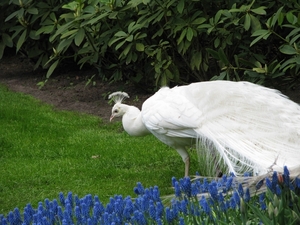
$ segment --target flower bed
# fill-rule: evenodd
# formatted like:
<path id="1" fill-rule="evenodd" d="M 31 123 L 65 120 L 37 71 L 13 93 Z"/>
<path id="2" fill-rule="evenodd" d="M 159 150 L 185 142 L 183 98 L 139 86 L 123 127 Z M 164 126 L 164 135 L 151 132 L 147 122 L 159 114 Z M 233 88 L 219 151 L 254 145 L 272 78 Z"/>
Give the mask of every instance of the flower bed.
<path id="1" fill-rule="evenodd" d="M 45 199 L 44 203 L 40 202 L 36 210 L 31 204 L 27 204 L 22 213 L 16 208 L 6 216 L 2 215 L 0 217 L 1 225 L 53 225 L 57 224 L 68 225 L 90 225 L 103 224 L 107 225 L 120 224 L 195 224 L 300 224 L 300 178 L 290 179 L 289 172 L 285 166 L 283 175 L 274 172 L 272 177 L 268 177 L 257 184 L 253 190 L 247 185 L 247 182 L 239 183 L 234 176 L 224 176 L 220 179 L 209 181 L 205 178 L 197 178 L 193 180 L 189 178 L 184 178 L 180 179 L 172 178 L 172 183 L 175 194 L 172 199 L 166 203 L 161 199 L 169 199 L 160 195 L 158 186 L 148 188 L 144 188 L 141 183 L 137 183 L 134 191 L 137 197 L 133 199 L 129 196 L 125 198 L 119 195 L 110 198 L 109 203 L 104 206 L 97 196 L 93 196 L 89 194 L 82 198 L 69 192 L 65 197 L 63 193 L 59 193 L 59 200 L 53 200 Z M 264 183 L 267 187 L 265 192 L 258 193 Z M 245 182 L 249 178 L 245 177 Z"/>

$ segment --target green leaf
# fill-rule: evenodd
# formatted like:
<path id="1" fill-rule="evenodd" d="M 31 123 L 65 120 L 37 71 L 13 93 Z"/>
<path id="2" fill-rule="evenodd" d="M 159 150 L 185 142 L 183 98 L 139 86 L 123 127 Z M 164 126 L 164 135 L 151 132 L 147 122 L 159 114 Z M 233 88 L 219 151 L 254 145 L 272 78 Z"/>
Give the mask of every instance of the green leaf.
<path id="1" fill-rule="evenodd" d="M 13 47 L 13 43 L 12 39 L 8 34 L 4 33 L 2 33 L 2 38 L 4 45 L 5 45 L 9 47 Z"/>
<path id="2" fill-rule="evenodd" d="M 226 66 L 230 64 L 227 58 L 227 57 L 224 52 L 222 48 L 219 48 L 218 53 L 220 59 Z"/>
<path id="3" fill-rule="evenodd" d="M 65 39 L 65 38 L 73 35 L 73 38 L 76 34 L 74 33 L 77 33 L 79 29 L 72 29 L 74 30 L 70 30 L 66 32 L 61 35 L 60 39 Z"/>
<path id="4" fill-rule="evenodd" d="M 177 41 L 177 45 L 179 45 L 182 41 L 186 35 L 187 31 L 187 28 L 185 28 L 181 33 L 181 34 Z"/>
<path id="5" fill-rule="evenodd" d="M 120 37 L 127 37 L 127 34 L 123 31 L 119 31 L 113 36 Z"/>
<path id="6" fill-rule="evenodd" d="M 133 40 L 133 35 L 129 35 L 125 40 L 129 42 L 132 42 Z"/>
<path id="7" fill-rule="evenodd" d="M 0 59 L 2 59 L 4 52 L 5 46 L 3 42 L 0 42 Z"/>
<path id="8" fill-rule="evenodd" d="M 144 44 L 142 43 L 136 43 L 136 50 L 140 52 L 143 52 L 145 48 Z"/>
<path id="9" fill-rule="evenodd" d="M 266 15 L 266 11 L 264 9 L 268 7 L 261 6 L 261 7 L 255 9 L 251 9 L 252 12 L 259 15 Z"/>
<path id="10" fill-rule="evenodd" d="M 278 17 L 278 25 L 281 26 L 284 20 L 284 14 L 282 13 L 280 13 Z"/>
<path id="11" fill-rule="evenodd" d="M 206 18 L 202 17 L 195 19 L 191 24 L 197 25 L 200 24 L 204 23 L 206 20 Z"/>
<path id="12" fill-rule="evenodd" d="M 253 36 L 259 36 L 253 40 L 250 44 L 250 48 L 252 46 L 260 40 L 263 39 L 267 39 L 271 33 L 270 31 L 266 30 L 257 30 L 259 31 L 255 31 L 252 35 Z"/>
<path id="13" fill-rule="evenodd" d="M 237 66 L 238 67 L 240 67 L 239 63 L 239 59 L 237 55 L 234 55 L 234 59 Z"/>
<path id="14" fill-rule="evenodd" d="M 296 44 L 296 41 L 300 38 L 300 34 L 297 35 L 291 39 L 289 43 L 292 44 Z"/>
<path id="15" fill-rule="evenodd" d="M 192 70 L 194 70 L 196 68 L 198 70 L 200 70 L 200 66 L 202 62 L 202 53 L 199 51 L 198 51 L 194 53 L 193 52 L 190 64 Z"/>
<path id="16" fill-rule="evenodd" d="M 68 31 L 73 22 L 73 20 L 59 27 L 56 31 L 54 35 L 50 37 L 49 41 L 52 42 L 57 36 L 62 34 L 63 32 L 64 34 L 67 29 Z"/>
<path id="17" fill-rule="evenodd" d="M 219 10 L 216 14 L 214 18 L 214 23 L 217 24 L 218 23 L 223 12 L 223 10 Z"/>
<path id="18" fill-rule="evenodd" d="M 136 22 L 131 22 L 128 27 L 128 33 L 132 33 L 134 31 L 142 27 L 140 24 L 136 24 Z"/>
<path id="19" fill-rule="evenodd" d="M 23 10 L 24 13 L 24 9 L 22 8 L 19 10 L 14 12 L 8 16 L 5 20 L 5 22 L 6 22 L 15 17 L 17 17 L 15 16 L 22 12 L 19 11 Z"/>
<path id="20" fill-rule="evenodd" d="M 122 55 L 123 54 L 124 56 L 128 56 L 127 55 L 131 48 L 133 43 L 129 43 L 121 54 Z"/>
<path id="21" fill-rule="evenodd" d="M 57 66 L 59 62 L 59 60 L 56 60 L 49 68 L 46 75 L 46 78 L 49 78 Z"/>
<path id="22" fill-rule="evenodd" d="M 18 52 L 25 41 L 26 39 L 27 30 L 24 30 L 20 37 L 19 38 L 17 42 L 16 51 Z"/>
<path id="23" fill-rule="evenodd" d="M 109 14 L 109 12 L 106 12 L 102 13 L 98 16 L 90 20 L 85 20 L 87 21 L 82 22 L 81 26 L 84 26 L 88 24 L 93 25 L 95 23 L 99 23 L 101 20 L 102 19 L 108 16 Z"/>
<path id="24" fill-rule="evenodd" d="M 249 14 L 247 13 L 245 17 L 244 24 L 244 29 L 248 31 L 250 27 L 251 23 L 251 18 Z"/>
<path id="25" fill-rule="evenodd" d="M 284 7 L 280 7 L 272 18 L 271 21 L 272 22 L 268 25 L 271 27 L 275 27 L 274 26 L 278 20 L 279 25 L 281 25 L 283 21 L 283 17 L 281 23 L 279 21 L 281 20 L 278 18 L 282 17 L 283 13 L 281 13 L 281 12 L 283 8 Z"/>
<path id="26" fill-rule="evenodd" d="M 256 31 L 261 29 L 261 25 L 259 19 L 254 16 L 250 14 L 251 21 L 251 25 L 252 31 Z"/>
<path id="27" fill-rule="evenodd" d="M 290 45 L 284 45 L 279 49 L 281 53 L 289 55 L 292 55 L 297 54 L 297 50 L 295 49 Z"/>
<path id="28" fill-rule="evenodd" d="M 76 46 L 79 46 L 82 42 L 84 40 L 85 34 L 85 30 L 82 28 L 80 28 L 75 36 L 75 37 L 74 41 Z"/>
<path id="29" fill-rule="evenodd" d="M 113 38 L 108 42 L 108 46 L 112 46 L 114 43 L 120 41 L 118 40 L 126 39 L 124 37 L 121 37 L 117 38 Z"/>
<path id="30" fill-rule="evenodd" d="M 288 11 L 290 12 L 287 12 L 286 17 L 289 23 L 294 24 L 297 22 L 297 17 L 295 16 L 294 15 L 292 11 Z"/>
<path id="31" fill-rule="evenodd" d="M 217 59 L 218 61 L 220 58 L 218 52 L 212 49 L 208 48 L 206 48 L 206 50 L 209 54 L 213 56 L 213 58 Z"/>
<path id="32" fill-rule="evenodd" d="M 253 68 L 252 70 L 258 73 L 266 73 L 265 68 Z"/>
<path id="33" fill-rule="evenodd" d="M 69 47 L 73 40 L 74 39 L 63 39 L 59 44 L 56 50 L 58 53 L 61 52 L 65 52 Z"/>
<path id="34" fill-rule="evenodd" d="M 54 29 L 54 26 L 52 25 L 50 26 L 43 26 L 39 29 L 36 31 L 36 35 L 38 35 L 42 33 L 47 34 L 51 33 Z"/>
<path id="35" fill-rule="evenodd" d="M 186 37 L 188 41 L 191 41 L 193 37 L 193 29 L 190 27 L 188 27 L 187 30 Z"/>
<path id="36" fill-rule="evenodd" d="M 292 58 L 291 58 L 286 61 L 280 66 L 280 70 L 283 70 L 284 72 L 290 68 L 295 66 L 295 64 L 299 64 L 298 65 L 300 64 L 300 56 Z"/>
<path id="37" fill-rule="evenodd" d="M 269 30 L 266 30 L 263 29 L 255 31 L 251 36 L 253 37 L 256 36 L 263 36 L 269 33 Z"/>
<path id="38" fill-rule="evenodd" d="M 123 41 L 116 45 L 115 50 L 118 50 L 121 46 L 122 48 L 123 44 L 127 41 L 125 40 L 123 40 Z"/>
<path id="39" fill-rule="evenodd" d="M 286 37 L 286 39 L 288 39 L 292 36 L 296 34 L 300 33 L 300 27 L 298 28 L 296 28 L 291 31 Z"/>
<path id="40" fill-rule="evenodd" d="M 28 8 L 26 11 L 30 14 L 34 14 L 34 15 L 38 14 L 38 9 L 36 8 Z"/>
<path id="41" fill-rule="evenodd" d="M 214 47 L 217 48 L 219 47 L 220 43 L 220 39 L 217 37 L 214 41 Z"/>
<path id="42" fill-rule="evenodd" d="M 184 9 L 184 4 L 185 0 L 180 0 L 177 5 L 177 10 L 181 15 Z"/>

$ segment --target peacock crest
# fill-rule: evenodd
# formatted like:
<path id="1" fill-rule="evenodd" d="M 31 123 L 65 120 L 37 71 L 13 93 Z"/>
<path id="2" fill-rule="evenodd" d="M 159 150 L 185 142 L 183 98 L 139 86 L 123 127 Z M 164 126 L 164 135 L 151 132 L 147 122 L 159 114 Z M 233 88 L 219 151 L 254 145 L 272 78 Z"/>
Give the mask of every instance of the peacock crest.
<path id="1" fill-rule="evenodd" d="M 112 99 L 115 103 L 122 103 L 123 99 L 125 98 L 129 98 L 129 96 L 126 92 L 122 92 L 118 91 L 119 92 L 115 92 L 109 95 L 108 99 Z"/>

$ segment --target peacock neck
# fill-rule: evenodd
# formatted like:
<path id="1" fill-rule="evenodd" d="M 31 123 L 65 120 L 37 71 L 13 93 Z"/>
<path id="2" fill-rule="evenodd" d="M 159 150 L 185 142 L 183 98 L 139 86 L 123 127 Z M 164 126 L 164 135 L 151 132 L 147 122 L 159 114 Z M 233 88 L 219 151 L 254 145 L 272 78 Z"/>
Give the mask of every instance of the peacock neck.
<path id="1" fill-rule="evenodd" d="M 123 115 L 122 122 L 124 130 L 130 135 L 133 136 L 144 136 L 148 134 L 150 134 L 149 130 L 146 128 L 142 120 L 142 117 L 141 112 L 137 107 L 133 106 L 124 105 L 126 113 Z"/>

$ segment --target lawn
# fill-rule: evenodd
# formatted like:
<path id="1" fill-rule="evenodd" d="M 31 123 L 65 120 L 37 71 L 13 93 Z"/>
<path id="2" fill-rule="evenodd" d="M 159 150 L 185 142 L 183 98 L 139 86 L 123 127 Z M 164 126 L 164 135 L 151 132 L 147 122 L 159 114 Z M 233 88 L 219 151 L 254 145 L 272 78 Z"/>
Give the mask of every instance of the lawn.
<path id="1" fill-rule="evenodd" d="M 184 164 L 177 152 L 161 143 L 152 136 L 142 137 L 130 137 L 122 128 L 121 121 L 109 124 L 94 116 L 73 112 L 59 111 L 29 96 L 19 93 L 8 91 L 6 87 L 0 86 L 0 200 L 0 214 L 5 214 L 17 207 L 21 209 L 29 202 L 34 206 L 46 198 L 53 199 L 58 197 L 59 192 L 67 193 L 70 191 L 80 197 L 87 194 L 98 195 L 102 202 L 109 202 L 109 197 L 119 194 L 124 196 L 133 195 L 133 188 L 139 181 L 146 187 L 158 185 L 162 195 L 174 193 L 171 187 L 171 178 L 174 176 L 178 178 L 182 177 L 184 173 Z M 192 153 L 191 172 L 196 173 L 198 165 L 196 155 Z"/>

